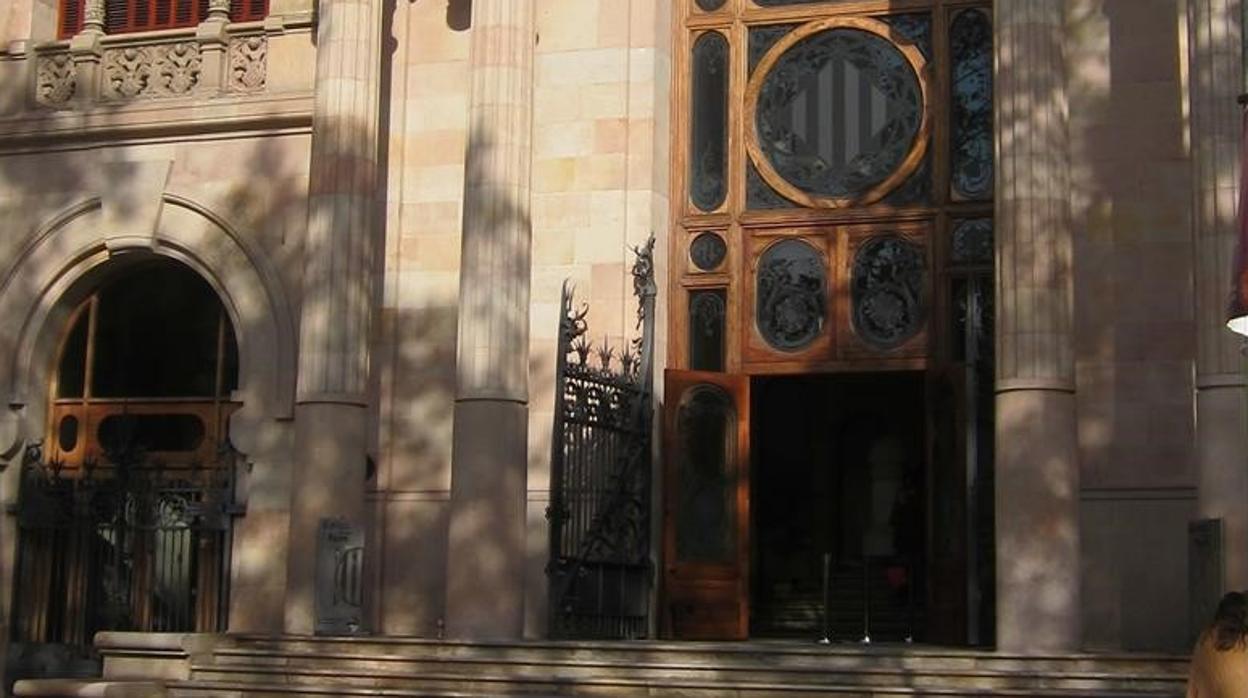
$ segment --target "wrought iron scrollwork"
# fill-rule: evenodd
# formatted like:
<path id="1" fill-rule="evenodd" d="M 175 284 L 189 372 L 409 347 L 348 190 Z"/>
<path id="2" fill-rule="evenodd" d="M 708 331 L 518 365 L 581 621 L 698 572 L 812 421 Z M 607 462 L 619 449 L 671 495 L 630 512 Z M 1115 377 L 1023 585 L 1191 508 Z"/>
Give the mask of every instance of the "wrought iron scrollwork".
<path id="1" fill-rule="evenodd" d="M 588 305 L 575 303 L 573 289 L 566 282 L 562 291 L 556 374 L 556 402 L 552 440 L 551 503 L 546 511 L 550 527 L 550 614 L 552 635 L 567 637 L 640 637 L 648 627 L 646 602 L 650 583 L 650 438 L 652 410 L 654 299 L 657 292 L 653 263 L 653 237 L 634 251 L 633 284 L 638 303 L 636 334 L 623 350 L 611 346 L 606 338 L 597 344 L 589 338 Z"/>
<path id="2" fill-rule="evenodd" d="M 923 251 L 919 245 L 899 235 L 883 235 L 866 241 L 858 250 L 853 263 L 851 293 L 852 316 L 856 332 L 868 343 L 881 348 L 895 348 L 918 333 L 925 318 L 924 298 L 925 262 Z"/>
<path id="3" fill-rule="evenodd" d="M 237 457 L 227 443 L 213 465 L 169 468 L 138 450 L 116 451 L 72 469 L 44 458 L 43 443 L 33 442 L 24 451 L 16 516 L 19 530 L 17 591 L 13 625 L 15 642 L 76 646 L 83 652 L 97 630 L 187 631 L 214 632 L 224 629 L 228 582 L 229 532 L 232 517 L 241 511 L 234 505 L 234 473 Z"/>

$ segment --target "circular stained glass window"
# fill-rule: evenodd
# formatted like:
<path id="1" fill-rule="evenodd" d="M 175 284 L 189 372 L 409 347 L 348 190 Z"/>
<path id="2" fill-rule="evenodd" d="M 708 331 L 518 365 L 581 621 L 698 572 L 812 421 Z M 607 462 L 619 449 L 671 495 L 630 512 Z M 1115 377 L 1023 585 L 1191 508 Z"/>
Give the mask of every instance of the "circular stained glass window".
<path id="1" fill-rule="evenodd" d="M 717 234 L 708 232 L 698 235 L 692 242 L 690 246 L 690 257 L 697 268 L 703 271 L 712 271 L 720 266 L 726 257 L 727 249 L 724 239 Z"/>
<path id="2" fill-rule="evenodd" d="M 874 201 L 902 182 L 919 162 L 925 149 L 926 115 L 923 84 L 919 77 L 924 62 L 920 52 L 911 44 L 893 43 L 888 26 L 874 20 L 836 19 L 805 25 L 777 43 L 760 62 L 746 98 L 754 123 L 750 152 L 764 177 L 772 186 L 793 200 L 809 206 L 839 206 Z"/>

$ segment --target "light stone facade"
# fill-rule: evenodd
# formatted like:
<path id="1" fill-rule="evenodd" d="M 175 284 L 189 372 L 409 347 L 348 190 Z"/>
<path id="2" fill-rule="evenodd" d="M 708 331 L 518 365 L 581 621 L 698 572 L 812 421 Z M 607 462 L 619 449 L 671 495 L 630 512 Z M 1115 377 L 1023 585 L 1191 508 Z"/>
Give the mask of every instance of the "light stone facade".
<path id="1" fill-rule="evenodd" d="M 655 233 L 657 278 L 666 279 L 672 173 L 673 25 L 679 0 L 319 0 L 274 0 L 264 22 L 163 32 L 194 51 L 199 71 L 177 72 L 191 85 L 131 88 L 109 56 L 153 42 L 142 34 L 55 40 L 56 9 L 48 0 L 17 0 L 0 7 L 0 385 L 0 508 L 16 502 L 22 444 L 44 438 L 51 359 L 68 311 L 126 254 L 164 255 L 189 265 L 218 290 L 238 335 L 242 372 L 230 437 L 249 463 L 235 535 L 229 625 L 234 631 L 311 632 L 311 573 L 316 521 L 328 513 L 367 523 L 367 629 L 381 635 L 545 636 L 547 509 L 559 288 L 569 278 L 592 309 L 594 330 L 619 345 L 635 331 L 629 248 Z M 1087 648 L 1179 649 L 1188 642 L 1187 522 L 1205 515 L 1226 520 L 1226 588 L 1248 585 L 1248 436 L 1242 358 L 1219 324 L 1236 217 L 1240 12 L 1237 0 L 996 0 L 995 10 L 997 107 L 998 469 L 998 638 L 1002 647 L 1026 651 Z M 485 538 L 457 508 L 454 477 L 490 478 L 493 454 L 457 462 L 458 442 L 492 438 L 490 417 L 457 424 L 465 396 L 516 404 L 510 484 L 509 536 Z M 481 206 L 504 193 L 515 198 L 528 256 L 503 317 L 523 324 L 500 334 L 474 333 L 504 285 L 460 261 L 480 258 L 468 231 L 495 231 Z M 10 633 L 16 523 L 0 510 L 0 646 Z M 476 178 L 466 157 L 481 134 L 511 152 Z M 503 598 L 509 618 L 492 627 L 457 616 L 481 598 Z M 667 356 L 668 300 L 659 294 L 656 366 L 679 365 Z M 329 141 L 337 119 L 357 120 L 342 139 Z M 490 545 L 506 574 L 485 574 Z M 468 376 L 468 358 L 497 363 Z"/>

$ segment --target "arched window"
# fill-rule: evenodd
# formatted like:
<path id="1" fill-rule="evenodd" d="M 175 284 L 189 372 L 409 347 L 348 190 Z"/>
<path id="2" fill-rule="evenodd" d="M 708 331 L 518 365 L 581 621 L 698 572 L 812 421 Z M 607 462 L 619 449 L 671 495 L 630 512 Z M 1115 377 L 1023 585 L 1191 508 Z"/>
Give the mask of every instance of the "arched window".
<path id="1" fill-rule="evenodd" d="M 105 32 L 115 34 L 194 26 L 208 17 L 208 0 L 105 0 Z M 66 39 L 81 31 L 85 0 L 60 0 L 59 25 L 59 38 Z M 230 22 L 241 22 L 261 20 L 268 14 L 268 0 L 230 0 Z"/>
<path id="2" fill-rule="evenodd" d="M 168 464 L 203 463 L 212 460 L 225 437 L 226 419 L 235 406 L 228 401 L 238 382 L 238 352 L 233 328 L 215 291 L 197 274 L 175 261 L 146 261 L 103 285 L 75 309 L 59 348 L 53 381 L 48 456 L 68 465 L 111 460 L 116 454 L 138 452 L 155 455 Z"/>

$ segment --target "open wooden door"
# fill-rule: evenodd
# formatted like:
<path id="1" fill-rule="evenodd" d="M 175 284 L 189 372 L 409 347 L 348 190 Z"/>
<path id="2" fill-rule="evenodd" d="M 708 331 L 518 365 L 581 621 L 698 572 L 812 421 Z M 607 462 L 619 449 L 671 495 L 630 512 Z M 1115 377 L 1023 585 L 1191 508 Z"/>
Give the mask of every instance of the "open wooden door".
<path id="1" fill-rule="evenodd" d="M 669 370 L 665 374 L 664 442 L 664 560 L 662 620 L 664 636 L 682 639 L 744 639 L 748 636 L 749 560 L 749 376 L 717 373 Z"/>

